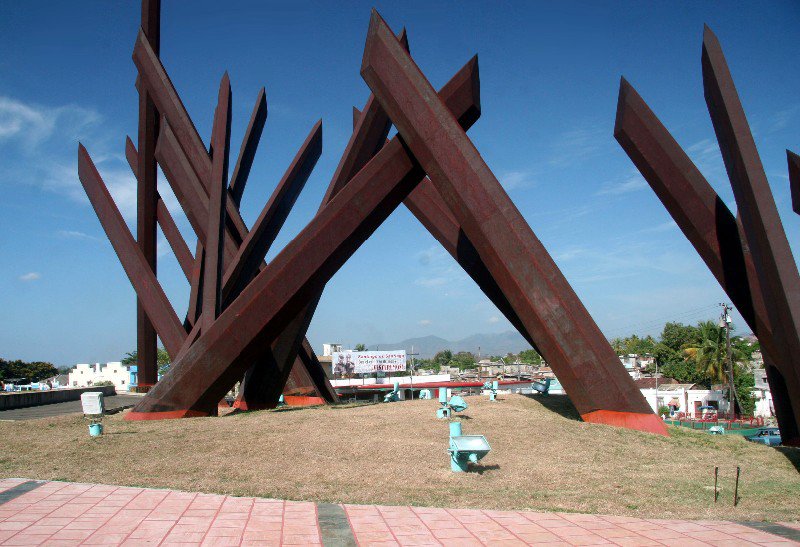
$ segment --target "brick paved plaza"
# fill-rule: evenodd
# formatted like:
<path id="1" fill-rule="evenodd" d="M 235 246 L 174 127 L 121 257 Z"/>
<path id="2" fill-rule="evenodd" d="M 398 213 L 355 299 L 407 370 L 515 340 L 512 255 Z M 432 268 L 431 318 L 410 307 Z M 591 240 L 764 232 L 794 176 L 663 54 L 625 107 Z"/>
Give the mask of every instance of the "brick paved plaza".
<path id="1" fill-rule="evenodd" d="M 517 545 L 532 544 L 555 545 L 792 545 L 800 535 L 800 525 L 789 523 L 777 525 L 753 523 L 747 525 L 724 521 L 651 520 L 639 518 L 563 513 L 324 504 L 94 484 L 31 481 L 26 479 L 1 479 L 0 484 L 0 544 L 5 545 L 288 545 Z M 766 527 L 778 535 L 754 527 Z"/>

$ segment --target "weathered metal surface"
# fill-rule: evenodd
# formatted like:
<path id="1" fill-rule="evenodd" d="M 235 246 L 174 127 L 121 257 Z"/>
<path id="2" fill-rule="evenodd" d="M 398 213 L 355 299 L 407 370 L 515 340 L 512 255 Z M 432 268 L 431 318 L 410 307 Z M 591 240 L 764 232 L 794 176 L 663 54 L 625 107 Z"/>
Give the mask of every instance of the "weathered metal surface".
<path id="1" fill-rule="evenodd" d="M 246 185 L 267 116 L 268 112 L 265 91 L 262 87 L 259 93 L 244 136 L 239 154 L 230 182 L 230 198 L 238 208 Z"/>
<path id="2" fill-rule="evenodd" d="M 134 409 L 132 418 L 154 419 L 213 414 L 217 402 L 254 361 L 264 355 L 265 349 L 321 289 L 330 278 L 399 204 L 424 175 L 408 156 L 399 140 L 395 139 L 385 146 L 350 182 L 275 258 L 220 315 L 210 328 L 201 335 L 182 357 L 174 362 L 169 372 Z M 399 170 L 407 175 L 398 180 L 394 175 Z"/>
<path id="3" fill-rule="evenodd" d="M 642 174 L 687 238 L 692 244 L 761 343 L 777 416 L 787 439 L 796 435 L 797 428 L 789 397 L 781 397 L 777 382 L 782 382 L 782 373 L 774 369 L 776 365 L 790 373 L 794 359 L 774 336 L 753 259 L 742 233 L 740 222 L 731 212 L 680 146 L 631 85 L 624 78 L 621 82 L 614 136 Z"/>
<path id="4" fill-rule="evenodd" d="M 144 255 L 134 239 L 97 170 L 83 145 L 79 145 L 78 154 L 78 170 L 79 178 L 94 209 L 142 305 L 151 321 L 156 325 L 165 348 L 171 357 L 176 355 L 186 336 L 186 332 Z"/>
<path id="5" fill-rule="evenodd" d="M 205 243 L 202 310 L 203 321 L 201 328 L 206 331 L 214 322 L 222 309 L 221 294 L 221 283 L 224 264 L 224 250 L 226 207 L 228 191 L 228 169 L 230 142 L 231 92 L 229 78 L 226 71 L 220 84 L 218 101 L 214 117 L 211 142 L 212 163 L 207 236 Z"/>
<path id="6" fill-rule="evenodd" d="M 800 277 L 740 100 L 717 37 L 707 26 L 704 32 L 702 61 L 704 93 L 722 155 L 735 197 L 744 234 L 753 259 L 773 333 L 791 356 L 800 356 Z M 800 366 L 795 365 L 791 371 L 781 370 L 789 395 L 794 395 L 792 403 L 796 423 L 800 423 L 800 373 Z"/>
<path id="7" fill-rule="evenodd" d="M 191 280 L 194 263 L 194 258 L 176 224 L 163 199 L 158 194 L 157 209 L 157 220 L 167 241 L 170 245 L 183 272 L 187 280 Z"/>
<path id="8" fill-rule="evenodd" d="M 191 282 L 194 259 L 173 218 L 160 194 L 157 193 L 157 221 L 173 251 L 179 264 L 187 279 Z M 138 167 L 138 154 L 134 145 L 131 139 L 127 136 L 126 141 L 126 158 L 134 174 L 138 179 L 137 171 Z"/>
<path id="9" fill-rule="evenodd" d="M 788 150 L 787 151 L 787 157 L 791 196 L 792 202 L 792 208 L 795 213 L 800 214 L 800 156 Z"/>
<path id="10" fill-rule="evenodd" d="M 157 261 L 157 242 L 156 235 L 157 215 L 156 211 L 157 199 L 157 173 L 154 153 L 158 128 L 158 112 L 147 90 L 139 90 L 139 115 L 138 132 L 139 154 L 137 194 L 137 242 L 150 268 L 156 273 Z M 139 386 L 145 389 L 157 381 L 157 341 L 156 332 L 145 311 L 141 301 L 137 298 L 137 344 L 138 378 Z M 147 36 L 153 47 L 153 54 L 157 57 L 160 45 L 160 0 L 143 0 L 141 6 L 141 32 Z"/>
<path id="11" fill-rule="evenodd" d="M 387 117 L 380 106 L 370 97 L 358 124 L 351 137 L 324 196 L 320 209 L 324 208 L 341 190 L 358 171 L 363 168 L 363 163 L 383 145 L 388 131 L 386 124 Z M 452 105 L 467 128 L 477 120 L 480 111 L 478 90 L 479 86 L 477 59 L 473 58 L 441 89 L 448 105 Z M 288 371 L 297 350 L 298 333 L 304 334 L 307 330 L 322 294 L 322 289 L 273 344 L 274 354 L 285 356 L 283 361 L 277 360 L 277 371 Z M 280 386 L 285 381 L 284 376 L 277 376 L 270 384 Z M 315 367 L 311 372 L 314 377 L 322 375 L 321 368 Z M 399 170 L 394 176 L 399 180 L 406 174 Z M 279 392 L 273 389 L 272 393 L 277 397 Z M 407 49 L 407 42 L 403 40 L 403 47 Z M 401 33 L 401 39 L 405 39 L 405 33 Z M 260 380 L 266 384 L 269 380 Z M 275 404 L 271 402 L 262 404 Z"/>
<path id="12" fill-rule="evenodd" d="M 312 171 L 322 151 L 322 123 L 320 119 L 313 127 L 255 222 L 226 269 L 223 284 L 223 298 L 226 302 L 236 297 L 256 273 L 280 230 Z"/>
<path id="13" fill-rule="evenodd" d="M 666 434 L 665 426 L 652 411 L 600 331 L 545 249 L 527 225 L 463 130 L 378 14 L 373 10 L 362 67 L 362 75 L 451 210 L 514 309 L 518 314 L 585 420 L 612 424 Z"/>

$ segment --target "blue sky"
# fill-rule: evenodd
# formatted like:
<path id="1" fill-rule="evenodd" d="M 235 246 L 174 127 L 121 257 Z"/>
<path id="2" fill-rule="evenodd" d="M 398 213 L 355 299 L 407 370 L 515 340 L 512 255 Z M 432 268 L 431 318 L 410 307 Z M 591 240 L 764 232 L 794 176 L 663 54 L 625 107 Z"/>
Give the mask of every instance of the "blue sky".
<path id="1" fill-rule="evenodd" d="M 469 135 L 607 336 L 659 332 L 665 320 L 695 321 L 717 316 L 715 305 L 727 298 L 612 136 L 620 75 L 629 79 L 731 207 L 735 207 L 703 98 L 700 67 L 702 25 L 707 22 L 720 38 L 755 136 L 789 238 L 797 254 L 800 219 L 791 212 L 785 149 L 800 151 L 800 72 L 796 60 L 800 7 L 788 1 L 756 4 L 597 2 L 553 6 L 549 3 L 379 2 L 375 5 L 395 31 L 406 25 L 413 56 L 436 88 L 442 85 L 476 52 L 480 59 L 482 116 Z M 84 141 L 131 227 L 135 228 L 135 182 L 124 160 L 124 138 L 137 132 L 137 101 L 132 50 L 139 23 L 139 2 L 0 2 L 0 290 L 0 357 L 68 363 L 115 360 L 135 347 L 135 300 L 133 291 L 77 179 L 77 140 Z M 258 90 L 265 85 L 270 114 L 242 204 L 243 218 L 251 224 L 314 122 L 323 118 L 323 154 L 269 256 L 288 243 L 314 214 L 352 129 L 351 106 L 363 106 L 369 92 L 359 73 L 371 3 L 180 2 L 165 0 L 162 15 L 162 59 L 201 135 L 208 142 L 219 79 L 227 68 L 233 85 L 232 149 L 237 150 Z M 317 350 L 326 341 L 377 343 L 433 334 L 452 339 L 511 327 L 427 232 L 401 207 L 335 276 L 327 288 L 308 335 Z M 158 276 L 180 316 L 185 312 L 189 287 L 161 235 Z M 160 185 L 188 242 L 195 239 L 164 181 Z"/>

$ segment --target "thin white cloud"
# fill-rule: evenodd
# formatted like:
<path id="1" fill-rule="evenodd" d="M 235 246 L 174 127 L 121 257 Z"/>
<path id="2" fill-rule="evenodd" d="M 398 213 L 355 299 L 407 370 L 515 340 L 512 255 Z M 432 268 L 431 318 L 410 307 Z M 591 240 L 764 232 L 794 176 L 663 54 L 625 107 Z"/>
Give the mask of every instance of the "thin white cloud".
<path id="1" fill-rule="evenodd" d="M 638 173 L 628 177 L 622 181 L 604 184 L 600 190 L 596 192 L 596 195 L 616 195 L 625 194 L 641 190 L 647 187 L 646 181 Z"/>
<path id="2" fill-rule="evenodd" d="M 55 233 L 58 237 L 66 239 L 89 240 L 97 241 L 98 238 L 85 233 L 80 231 L 72 230 L 60 230 Z"/>
<path id="3" fill-rule="evenodd" d="M 432 324 L 432 321 L 428 319 L 423 319 L 418 322 L 418 324 L 421 326 L 428 326 Z"/>
<path id="4" fill-rule="evenodd" d="M 37 280 L 41 278 L 41 274 L 37 272 L 30 272 L 19 276 L 19 280 L 23 281 L 24 282 L 28 282 Z"/>
<path id="5" fill-rule="evenodd" d="M 448 281 L 446 277 L 427 277 L 416 279 L 414 283 L 419 286 L 428 287 L 436 287 L 446 285 Z"/>
<path id="6" fill-rule="evenodd" d="M 498 178 L 501 184 L 506 191 L 510 191 L 520 189 L 534 187 L 535 181 L 531 173 L 527 171 L 511 171 L 503 174 Z"/>
<path id="7" fill-rule="evenodd" d="M 500 322 L 500 318 L 497 316 L 490 316 L 488 320 L 489 323 L 494 324 Z"/>
<path id="8" fill-rule="evenodd" d="M 609 129 L 605 126 L 599 124 L 594 126 L 582 127 L 566 131 L 557 136 L 553 141 L 551 157 L 549 161 L 550 165 L 559 166 L 572 165 L 583 161 L 600 153 L 607 142 L 610 135 Z"/>

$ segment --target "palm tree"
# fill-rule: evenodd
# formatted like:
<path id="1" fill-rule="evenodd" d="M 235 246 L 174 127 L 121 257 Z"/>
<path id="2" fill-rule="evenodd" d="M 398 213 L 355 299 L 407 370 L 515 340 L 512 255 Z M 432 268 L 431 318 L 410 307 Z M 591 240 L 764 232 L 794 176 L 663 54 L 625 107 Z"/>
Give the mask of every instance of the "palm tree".
<path id="1" fill-rule="evenodd" d="M 359 352 L 365 351 L 367 350 L 367 346 L 363 344 L 360 343 L 355 345 L 354 351 Z"/>
<path id="2" fill-rule="evenodd" d="M 725 331 L 712 321 L 706 321 L 698 324 L 698 340 L 687 344 L 684 348 L 684 354 L 688 360 L 694 361 L 698 373 L 706 377 L 713 383 L 720 383 L 726 380 L 726 364 L 727 360 Z"/>
<path id="3" fill-rule="evenodd" d="M 709 379 L 711 383 L 723 383 L 728 381 L 727 351 L 725 329 L 712 321 L 706 321 L 698 324 L 697 331 L 697 341 L 688 343 L 684 347 L 684 353 L 687 359 L 694 361 L 698 373 Z M 731 357 L 734 364 L 747 359 L 746 354 L 739 348 L 731 345 Z"/>

